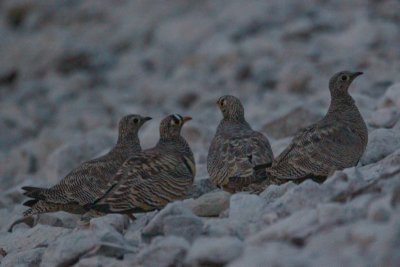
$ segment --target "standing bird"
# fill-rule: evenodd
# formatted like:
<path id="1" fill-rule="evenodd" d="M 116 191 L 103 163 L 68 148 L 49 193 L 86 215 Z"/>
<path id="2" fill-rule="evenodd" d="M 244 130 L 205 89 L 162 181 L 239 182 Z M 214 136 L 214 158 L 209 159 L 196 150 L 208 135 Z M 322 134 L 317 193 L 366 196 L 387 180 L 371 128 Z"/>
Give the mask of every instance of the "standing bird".
<path id="1" fill-rule="evenodd" d="M 68 174 L 57 184 L 50 188 L 27 187 L 23 187 L 24 194 L 32 199 L 25 202 L 24 205 L 30 207 L 28 210 L 23 213 L 24 217 L 14 222 L 9 229 L 10 232 L 13 226 L 19 223 L 32 221 L 32 216 L 39 214 L 51 212 L 64 211 L 76 214 L 83 214 L 87 212 L 84 206 L 102 196 L 106 192 L 109 181 L 114 175 L 125 160 L 141 151 L 140 142 L 138 136 L 138 131 L 145 122 L 151 119 L 150 117 L 143 117 L 139 115 L 127 115 L 120 120 L 117 144 L 106 154 L 98 158 L 83 163 L 74 169 Z"/>
<path id="2" fill-rule="evenodd" d="M 354 166 L 357 164 L 364 152 L 368 141 L 368 133 L 366 125 L 357 107 L 353 98 L 349 94 L 348 89 L 353 80 L 363 72 L 355 72 L 343 71 L 335 74 L 330 80 L 329 85 L 331 97 L 331 101 L 328 112 L 323 119 L 316 123 L 299 131 L 295 136 L 289 146 L 276 158 L 271 167 L 266 169 L 266 176 L 265 185 L 276 183 L 282 183 L 292 180 L 299 182 L 309 178 L 323 180 L 335 171 Z"/>
<path id="3" fill-rule="evenodd" d="M 193 154 L 187 142 L 181 135 L 182 126 L 192 117 L 183 117 L 177 114 L 172 114 L 163 119 L 160 125 L 160 139 L 155 147 L 144 151 L 130 158 L 121 166 L 113 180 L 109 185 L 110 187 L 107 193 L 93 204 L 90 208 L 106 213 L 121 213 L 130 214 L 136 212 L 144 212 L 162 208 L 167 204 L 172 201 L 184 198 L 192 185 L 195 175 L 195 163 Z"/>
<path id="4" fill-rule="evenodd" d="M 211 143 L 208 154 L 207 163 L 207 169 L 213 183 L 225 190 L 231 192 L 239 191 L 243 187 L 253 182 L 257 181 L 257 172 L 253 169 L 265 170 L 265 167 L 270 166 L 273 160 L 273 153 L 269 141 L 263 134 L 252 129 L 245 119 L 244 114 L 244 109 L 239 99 L 233 96 L 227 95 L 219 98 L 217 104 L 222 112 L 223 118 L 219 124 L 215 135 Z"/>

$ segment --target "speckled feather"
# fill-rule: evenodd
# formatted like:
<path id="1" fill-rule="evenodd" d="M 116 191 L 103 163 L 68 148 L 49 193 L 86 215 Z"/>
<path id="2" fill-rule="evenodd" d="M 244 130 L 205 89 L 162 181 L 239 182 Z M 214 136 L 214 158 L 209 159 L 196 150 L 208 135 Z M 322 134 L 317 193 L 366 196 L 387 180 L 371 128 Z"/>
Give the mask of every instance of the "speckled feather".
<path id="1" fill-rule="evenodd" d="M 271 167 L 266 169 L 267 179 L 264 183 L 266 185 L 273 183 L 281 183 L 291 180 L 300 181 L 310 178 L 325 178 L 335 171 L 354 166 L 357 164 L 365 150 L 368 140 L 368 133 L 366 125 L 353 99 L 348 92 L 348 87 L 355 78 L 361 74 L 345 71 L 335 74 L 330 81 L 331 103 L 328 111 L 324 118 L 317 123 L 303 129 L 297 133 L 289 145 L 274 161 Z"/>
<path id="2" fill-rule="evenodd" d="M 231 96 L 223 96 L 217 102 L 224 117 L 221 121 L 218 127 L 209 149 L 207 161 L 207 168 L 213 183 L 231 192 L 236 191 L 248 184 L 257 180 L 257 176 L 255 174 L 254 167 L 261 165 L 265 167 L 271 165 L 273 158 L 273 153 L 268 139 L 262 134 L 253 130 L 244 118 L 244 109 L 238 98 Z"/>
<path id="3" fill-rule="evenodd" d="M 146 150 L 139 154 L 127 160 L 119 170 L 116 175 L 115 182 L 109 184 L 110 188 L 108 192 L 91 207 L 99 211 L 107 213 L 127 213 L 148 211 L 161 208 L 171 201 L 184 198 L 192 184 L 195 176 L 195 163 L 193 154 L 187 142 L 180 134 L 181 127 L 185 123 L 185 119 L 178 114 L 169 116 L 163 120 L 160 126 L 160 140 L 154 148 Z"/>
<path id="4" fill-rule="evenodd" d="M 52 212 L 61 210 L 73 213 L 81 214 L 85 212 L 83 206 L 94 201 L 105 193 L 108 188 L 107 186 L 109 181 L 114 175 L 125 160 L 131 156 L 142 151 L 138 137 L 138 130 L 148 118 L 142 117 L 138 115 L 127 115 L 121 121 L 119 127 L 119 136 L 116 146 L 107 154 L 98 158 L 83 163 L 73 170 L 56 185 L 50 188 L 46 188 L 24 187 L 25 195 L 34 199 L 23 203 L 31 208 L 24 213 L 24 216 L 33 215 L 48 212 Z"/>

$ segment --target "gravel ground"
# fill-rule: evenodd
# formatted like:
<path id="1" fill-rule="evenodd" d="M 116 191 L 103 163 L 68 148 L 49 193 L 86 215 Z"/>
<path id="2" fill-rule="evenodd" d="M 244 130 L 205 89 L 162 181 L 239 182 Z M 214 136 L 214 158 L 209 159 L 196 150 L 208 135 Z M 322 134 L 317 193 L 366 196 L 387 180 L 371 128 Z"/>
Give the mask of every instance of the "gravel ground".
<path id="1" fill-rule="evenodd" d="M 185 0 L 156 1 L 98 0 L 87 1 L 1 0 L 0 8 L 0 266 L 281 266 L 400 266 L 400 87 L 400 2 L 396 0 L 323 0 L 229 0 L 207 1 Z M 194 117 L 182 132 L 194 150 L 198 171 L 194 198 L 170 204 L 161 211 L 138 215 L 138 220 L 130 223 L 124 216 L 110 215 L 93 220 L 90 230 L 75 230 L 77 216 L 61 213 L 41 215 L 33 229 L 19 224 L 11 234 L 5 230 L 24 210 L 20 187 L 24 185 L 48 186 L 58 182 L 73 166 L 107 151 L 115 143 L 118 119 L 129 113 L 137 113 L 155 118 L 141 130 L 142 147 L 152 147 L 158 139 L 158 125 L 161 118 L 170 112 Z M 215 104 L 219 96 L 229 93 L 237 96 L 243 101 L 247 119 L 255 129 L 262 131 L 270 138 L 275 155 L 282 151 L 298 129 L 316 121 L 324 115 L 329 104 L 328 80 L 336 72 L 345 69 L 365 72 L 351 87 L 351 92 L 369 128 L 369 144 L 359 166 L 334 173 L 323 185 L 308 181 L 299 185 L 289 184 L 268 187 L 260 196 L 241 193 L 232 195 L 213 189 L 207 182 L 205 163 L 209 144 L 221 116 Z"/>

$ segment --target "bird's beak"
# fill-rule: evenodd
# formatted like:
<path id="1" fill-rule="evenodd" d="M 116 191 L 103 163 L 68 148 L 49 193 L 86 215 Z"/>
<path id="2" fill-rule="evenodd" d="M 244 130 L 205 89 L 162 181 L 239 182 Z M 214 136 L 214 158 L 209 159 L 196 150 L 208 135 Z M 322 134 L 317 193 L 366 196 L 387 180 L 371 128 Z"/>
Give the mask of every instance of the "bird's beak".
<path id="1" fill-rule="evenodd" d="M 184 116 L 183 118 L 183 122 L 186 123 L 188 121 L 192 120 L 192 117 L 188 116 Z"/>
<path id="2" fill-rule="evenodd" d="M 144 121 L 148 121 L 152 119 L 152 117 L 144 117 L 143 119 Z"/>
<path id="3" fill-rule="evenodd" d="M 352 76 L 353 76 L 353 80 L 354 79 L 359 76 L 363 74 L 363 72 L 354 72 Z"/>

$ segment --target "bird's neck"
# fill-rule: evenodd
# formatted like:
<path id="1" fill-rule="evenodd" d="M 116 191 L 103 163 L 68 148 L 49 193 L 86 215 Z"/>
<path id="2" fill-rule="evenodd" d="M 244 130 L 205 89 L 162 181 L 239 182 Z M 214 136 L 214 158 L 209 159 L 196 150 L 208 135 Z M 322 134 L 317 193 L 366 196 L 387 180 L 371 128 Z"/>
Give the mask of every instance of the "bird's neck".
<path id="1" fill-rule="evenodd" d="M 357 122 L 362 118 L 353 98 L 347 92 L 339 95 L 331 96 L 331 102 L 327 113 L 326 118 L 330 118 L 331 117 L 339 119 L 343 121 L 353 122 Z"/>
<path id="2" fill-rule="evenodd" d="M 190 151 L 191 151 L 189 146 L 186 140 L 180 135 L 176 136 L 161 137 L 158 143 L 157 142 L 157 147 L 161 147 L 164 149 L 168 149 L 176 151 L 182 153 L 186 153 Z"/>
<path id="3" fill-rule="evenodd" d="M 127 153 L 133 153 L 137 151 L 140 151 L 141 149 L 139 138 L 137 132 L 131 132 L 133 133 L 128 133 L 120 134 L 118 138 L 117 143 L 113 150 L 110 152 L 115 152 L 122 153 L 120 152 Z"/>
<path id="4" fill-rule="evenodd" d="M 234 131 L 237 129 L 247 129 L 245 128 L 251 129 L 250 125 L 247 122 L 244 118 L 223 118 L 218 126 L 217 131 L 217 132 L 226 131 Z"/>
<path id="5" fill-rule="evenodd" d="M 324 120 L 328 119 L 342 122 L 355 131 L 360 137 L 363 143 L 366 145 L 368 141 L 368 130 L 364 120 L 360 112 L 355 103 L 354 99 L 347 93 L 346 95 L 333 97 L 327 114 L 324 119 Z"/>
<path id="6" fill-rule="evenodd" d="M 353 98 L 347 93 L 341 93 L 343 94 L 339 94 L 331 95 L 331 100 L 330 105 L 328 110 L 328 114 L 337 113 L 345 113 L 349 110 L 352 110 L 355 106 L 355 102 Z"/>

